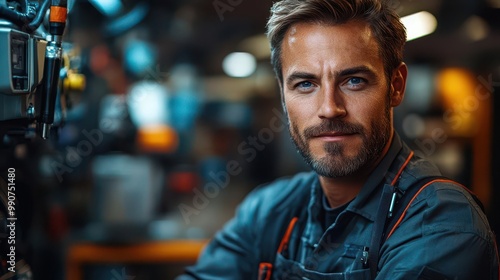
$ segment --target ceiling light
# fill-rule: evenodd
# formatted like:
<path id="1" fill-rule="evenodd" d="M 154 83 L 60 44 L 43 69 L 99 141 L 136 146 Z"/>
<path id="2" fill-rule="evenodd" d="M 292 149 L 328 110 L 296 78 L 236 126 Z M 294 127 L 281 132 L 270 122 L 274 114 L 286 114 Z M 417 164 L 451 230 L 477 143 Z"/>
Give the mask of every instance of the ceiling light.
<path id="1" fill-rule="evenodd" d="M 407 35 L 407 41 L 413 40 L 421 37 L 425 36 L 434 32 L 437 26 L 437 21 L 435 17 L 430 13 L 425 11 L 422 11 L 417 13 L 406 16 L 401 18 L 401 22 L 402 22 L 406 29 Z"/>
<path id="2" fill-rule="evenodd" d="M 463 29 L 466 35 L 473 41 L 478 41 L 483 39 L 487 37 L 489 32 L 489 27 L 485 20 L 480 17 L 476 16 L 472 16 L 468 18 L 464 24 Z"/>
<path id="3" fill-rule="evenodd" d="M 490 6 L 494 8 L 500 8 L 500 0 L 487 0 L 487 2 L 489 5 Z"/>
<path id="4" fill-rule="evenodd" d="M 89 0 L 90 3 L 103 14 L 109 17 L 115 16 L 117 14 L 122 10 L 123 6 L 120 0 Z"/>
<path id="5" fill-rule="evenodd" d="M 234 77 L 247 77 L 251 75 L 256 69 L 256 59 L 252 54 L 243 52 L 234 52 L 226 56 L 223 61 L 223 69 L 225 73 L 229 76 Z"/>

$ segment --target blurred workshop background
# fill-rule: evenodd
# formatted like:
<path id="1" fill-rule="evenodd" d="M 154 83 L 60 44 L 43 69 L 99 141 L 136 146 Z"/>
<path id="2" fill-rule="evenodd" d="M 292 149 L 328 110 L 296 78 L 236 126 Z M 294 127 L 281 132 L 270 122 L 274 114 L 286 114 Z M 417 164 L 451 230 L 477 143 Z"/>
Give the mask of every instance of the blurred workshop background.
<path id="1" fill-rule="evenodd" d="M 245 195 L 258 185 L 276 178 L 308 169 L 290 142 L 281 108 L 278 89 L 269 60 L 269 48 L 264 32 L 272 1 L 228 0 L 80 0 L 69 2 L 70 12 L 63 45 L 69 62 L 67 69 L 75 75 L 67 81 L 69 90 L 62 101 L 66 109 L 50 140 L 33 139 L 0 149 L 1 167 L 16 167 L 18 225 L 17 232 L 17 277 L 7 273 L 0 279 L 94 280 L 151 279 L 173 279 L 188 264 L 193 263 L 201 247 L 233 214 L 235 208 Z M 470 186 L 483 202 L 495 231 L 500 233 L 500 85 L 500 0 L 437 0 L 431 1 L 393 0 L 392 3 L 403 18 L 409 34 L 405 57 L 410 72 L 404 104 L 395 111 L 395 126 L 400 135 L 421 156 L 432 158 L 446 175 Z"/>

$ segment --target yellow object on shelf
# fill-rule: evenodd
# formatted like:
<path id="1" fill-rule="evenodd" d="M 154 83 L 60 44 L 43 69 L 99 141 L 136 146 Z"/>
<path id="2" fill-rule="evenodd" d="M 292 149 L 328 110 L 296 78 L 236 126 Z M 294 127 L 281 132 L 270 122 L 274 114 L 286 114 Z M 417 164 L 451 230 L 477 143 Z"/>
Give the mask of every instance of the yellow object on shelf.
<path id="1" fill-rule="evenodd" d="M 138 146 L 141 151 L 150 152 L 161 152 L 168 153 L 173 152 L 177 149 L 179 140 L 177 133 L 172 127 L 165 125 L 147 125 L 139 128 L 137 135 L 137 142 Z"/>
<path id="2" fill-rule="evenodd" d="M 85 88 L 86 84 L 86 80 L 84 75 L 79 73 L 68 73 L 67 79 L 66 77 L 63 82 L 64 90 L 67 91 L 75 91 L 82 92 Z"/>

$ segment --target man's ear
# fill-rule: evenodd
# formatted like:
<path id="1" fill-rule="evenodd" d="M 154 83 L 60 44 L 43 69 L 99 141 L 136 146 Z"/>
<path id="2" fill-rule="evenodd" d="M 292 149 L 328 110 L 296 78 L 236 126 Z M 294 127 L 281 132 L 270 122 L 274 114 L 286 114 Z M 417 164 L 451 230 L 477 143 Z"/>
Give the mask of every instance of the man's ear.
<path id="1" fill-rule="evenodd" d="M 394 70 L 393 75 L 391 81 L 391 97 L 390 95 L 391 102 L 391 106 L 394 107 L 398 106 L 403 101 L 406 85 L 407 76 L 408 72 L 408 68 L 404 62 L 403 62 Z"/>

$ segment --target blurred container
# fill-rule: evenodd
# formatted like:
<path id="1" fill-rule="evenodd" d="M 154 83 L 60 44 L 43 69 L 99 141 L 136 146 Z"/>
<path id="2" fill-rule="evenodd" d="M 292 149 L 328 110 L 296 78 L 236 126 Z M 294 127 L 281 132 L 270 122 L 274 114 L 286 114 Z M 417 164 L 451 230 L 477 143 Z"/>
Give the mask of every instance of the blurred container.
<path id="1" fill-rule="evenodd" d="M 160 202 L 163 175 L 159 167 L 151 160 L 147 158 L 127 155 L 107 155 L 95 158 L 93 165 L 94 189 L 94 199 L 95 203 L 94 216 L 94 221 L 98 223 L 122 225 L 124 224 L 135 225 L 145 225 L 154 219 Z"/>

